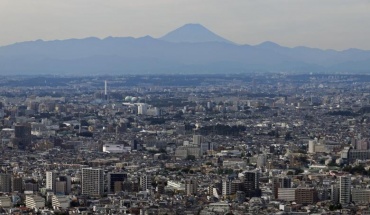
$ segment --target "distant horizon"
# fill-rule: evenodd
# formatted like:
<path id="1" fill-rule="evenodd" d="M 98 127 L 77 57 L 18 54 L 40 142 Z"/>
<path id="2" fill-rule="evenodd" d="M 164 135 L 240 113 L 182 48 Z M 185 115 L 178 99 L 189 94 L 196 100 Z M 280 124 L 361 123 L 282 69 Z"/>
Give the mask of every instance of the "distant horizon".
<path id="1" fill-rule="evenodd" d="M 148 34 L 143 36 L 108 36 L 103 37 L 95 36 L 90 36 L 78 38 L 73 37 L 69 38 L 59 39 L 61 38 L 49 39 L 43 39 L 41 38 L 33 40 L 20 41 L 9 44 L 1 45 L 0 43 L 0 47 L 10 46 L 16 44 L 28 42 L 34 42 L 38 41 L 49 42 L 57 41 L 74 40 L 81 40 L 91 38 L 100 39 L 98 40 L 103 40 L 111 38 L 131 38 L 138 39 L 148 37 L 148 36 L 154 39 L 159 39 L 164 36 L 171 32 L 180 28 L 187 25 L 193 24 L 202 26 L 213 32 L 212 29 L 208 29 L 207 26 L 205 26 L 200 23 L 187 23 L 183 25 L 169 31 L 158 37 L 154 37 L 154 36 Z M 230 41 L 237 45 L 241 46 L 245 45 L 256 46 L 267 43 L 273 43 L 283 47 L 291 48 L 304 47 L 323 50 L 326 51 L 330 50 L 337 51 L 343 51 L 352 49 L 356 49 L 366 51 L 370 51 L 370 47 L 369 49 L 365 49 L 352 47 L 344 49 L 334 49 L 330 48 L 326 49 L 325 48 L 306 46 L 308 45 L 303 44 L 295 46 L 287 46 L 279 43 L 275 41 L 268 41 L 270 40 L 263 41 L 259 43 L 253 44 L 249 43 L 241 44 L 231 40 Z M 228 38 L 223 37 L 223 35 L 217 35 L 224 38 L 225 39 L 229 40 Z"/>
<path id="2" fill-rule="evenodd" d="M 352 48 L 370 50 L 369 38 L 370 34 L 370 18 L 370 2 L 365 0 L 346 1 L 342 0 L 302 0 L 298 1 L 286 0 L 267 0 L 263 1 L 247 0 L 236 0 L 229 2 L 221 0 L 180 0 L 176 1 L 162 0 L 153 1 L 149 0 L 132 1 L 110 0 L 112 1 L 91 0 L 57 1 L 41 0 L 2 0 L 0 4 L 0 21 L 1 31 L 0 46 L 10 45 L 18 42 L 33 41 L 40 39 L 45 41 L 92 37 L 105 38 L 109 36 L 116 37 L 126 37 L 130 36 L 136 38 L 148 35 L 157 38 L 187 23 L 199 23 L 221 36 L 238 44 L 256 45 L 266 41 L 271 41 L 286 47 L 303 46 L 322 49 L 344 50 Z"/>

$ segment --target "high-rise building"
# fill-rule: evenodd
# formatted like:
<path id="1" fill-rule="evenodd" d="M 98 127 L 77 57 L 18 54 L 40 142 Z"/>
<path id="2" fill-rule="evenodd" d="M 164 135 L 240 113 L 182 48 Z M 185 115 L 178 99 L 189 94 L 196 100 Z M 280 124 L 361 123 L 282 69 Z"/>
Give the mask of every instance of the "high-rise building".
<path id="1" fill-rule="evenodd" d="M 143 103 L 139 105 L 138 108 L 138 114 L 141 115 L 146 115 L 148 110 L 148 105 L 144 103 Z"/>
<path id="2" fill-rule="evenodd" d="M 22 192 L 23 190 L 23 179 L 20 177 L 12 177 L 12 182 L 11 180 L 12 186 L 11 184 L 12 190 L 12 192 Z"/>
<path id="3" fill-rule="evenodd" d="M 222 178 L 222 195 L 225 197 L 232 194 L 232 180 L 228 178 L 224 178 L 223 180 Z"/>
<path id="4" fill-rule="evenodd" d="M 11 176 L 12 175 L 8 174 L 1 173 L 0 176 L 0 192 L 11 192 Z"/>
<path id="5" fill-rule="evenodd" d="M 197 189 L 198 185 L 196 180 L 194 179 L 186 179 L 185 182 L 185 189 L 186 195 L 193 195 L 197 193 Z"/>
<path id="6" fill-rule="evenodd" d="M 149 175 L 142 175 L 140 178 L 140 186 L 142 191 L 151 190 L 152 185 L 151 176 Z"/>
<path id="7" fill-rule="evenodd" d="M 339 179 L 339 203 L 343 204 L 347 204 L 350 203 L 351 199 L 351 180 L 350 176 L 340 176 Z"/>
<path id="8" fill-rule="evenodd" d="M 157 192 L 160 194 L 164 194 L 165 192 L 166 180 L 164 179 L 159 179 L 157 182 Z"/>
<path id="9" fill-rule="evenodd" d="M 30 146 L 32 141 L 31 130 L 31 126 L 28 124 L 17 124 L 19 125 L 15 125 L 15 135 L 13 141 L 13 145 L 17 147 L 22 150 L 23 150 Z"/>
<path id="10" fill-rule="evenodd" d="M 69 176 L 59 176 L 55 182 L 55 192 L 58 196 L 58 194 L 67 195 L 71 192 L 71 177 Z"/>
<path id="11" fill-rule="evenodd" d="M 309 140 L 308 147 L 309 145 L 308 149 L 308 153 L 315 153 L 315 147 L 317 144 L 317 140 L 316 139 L 314 140 Z"/>
<path id="12" fill-rule="evenodd" d="M 244 187 L 246 195 L 246 197 L 250 197 L 248 198 L 255 197 L 260 197 L 261 195 L 261 191 L 259 188 L 259 175 L 260 175 L 258 171 L 246 171 L 248 172 L 244 172 Z"/>
<path id="13" fill-rule="evenodd" d="M 107 181 L 108 183 L 108 193 L 113 193 L 117 192 L 122 191 L 122 186 L 123 182 L 127 179 L 127 173 L 120 172 L 118 173 L 108 173 Z M 121 184 L 121 186 L 118 185 Z"/>
<path id="14" fill-rule="evenodd" d="M 96 196 L 100 196 L 104 194 L 104 173 L 102 169 L 96 168 L 82 168 L 82 184 L 81 182 L 82 188 L 82 193 L 83 195 Z"/>
<path id="15" fill-rule="evenodd" d="M 47 171 L 46 174 L 46 189 L 53 190 L 51 191 L 55 192 L 56 184 L 56 173 L 51 171 Z"/>
<path id="16" fill-rule="evenodd" d="M 338 185 L 337 184 L 333 184 L 332 186 L 331 184 L 331 200 L 333 204 L 338 204 L 339 202 L 339 197 L 340 189 Z"/>
<path id="17" fill-rule="evenodd" d="M 63 175 L 65 176 L 59 176 L 59 182 L 61 182 L 66 185 L 65 186 L 64 194 L 68 195 L 71 191 L 71 177 L 69 176 Z"/>

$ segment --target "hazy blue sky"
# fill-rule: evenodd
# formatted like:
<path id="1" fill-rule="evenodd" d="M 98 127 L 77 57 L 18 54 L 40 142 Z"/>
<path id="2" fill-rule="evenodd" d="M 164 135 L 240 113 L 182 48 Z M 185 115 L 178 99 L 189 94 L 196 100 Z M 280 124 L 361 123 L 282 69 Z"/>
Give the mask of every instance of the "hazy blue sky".
<path id="1" fill-rule="evenodd" d="M 301 45 L 326 49 L 330 48 L 340 50 L 352 47 L 370 50 L 370 0 L 0 0 L 0 45 L 4 45 L 22 41 L 41 39 L 48 40 L 72 38 L 82 38 L 92 36 L 103 38 L 109 36 L 128 36 L 139 37 L 147 35 L 159 37 L 176 28 L 188 23 L 200 23 L 214 32 L 237 43 L 254 45 L 266 41 L 273 41 L 282 45 L 292 47 Z"/>

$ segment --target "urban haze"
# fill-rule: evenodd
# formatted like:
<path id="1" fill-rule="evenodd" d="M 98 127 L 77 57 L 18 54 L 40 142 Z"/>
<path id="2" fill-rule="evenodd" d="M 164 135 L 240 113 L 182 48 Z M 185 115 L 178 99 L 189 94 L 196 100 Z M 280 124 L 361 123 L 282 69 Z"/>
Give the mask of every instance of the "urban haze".
<path id="1" fill-rule="evenodd" d="M 370 89 L 369 2 L 364 0 L 296 0 L 237 0 L 228 2 L 219 0 L 137 1 L 66 0 L 62 1 L 36 0 L 2 0 L 0 6 L 0 214 L 17 214 L 63 215 L 67 214 L 188 215 L 249 215 L 370 214 Z"/>

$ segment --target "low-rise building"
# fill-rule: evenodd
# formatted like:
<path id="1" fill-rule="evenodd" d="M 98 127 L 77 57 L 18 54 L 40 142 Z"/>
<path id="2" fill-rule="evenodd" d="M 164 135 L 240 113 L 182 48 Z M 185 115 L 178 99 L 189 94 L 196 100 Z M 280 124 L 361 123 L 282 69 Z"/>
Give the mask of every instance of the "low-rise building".
<path id="1" fill-rule="evenodd" d="M 40 196 L 34 195 L 26 195 L 25 204 L 26 202 L 26 207 L 33 209 L 37 209 L 45 207 L 45 199 Z"/>

